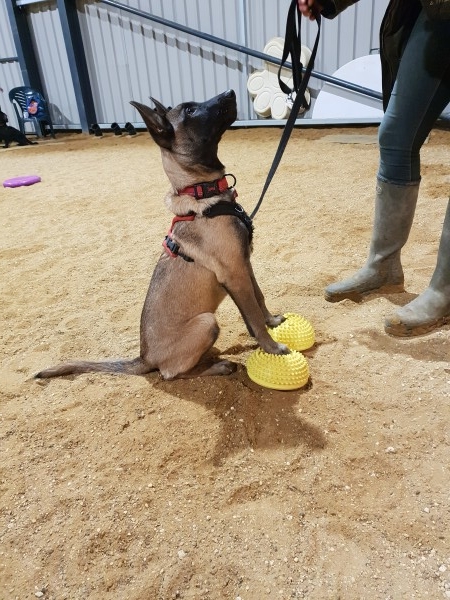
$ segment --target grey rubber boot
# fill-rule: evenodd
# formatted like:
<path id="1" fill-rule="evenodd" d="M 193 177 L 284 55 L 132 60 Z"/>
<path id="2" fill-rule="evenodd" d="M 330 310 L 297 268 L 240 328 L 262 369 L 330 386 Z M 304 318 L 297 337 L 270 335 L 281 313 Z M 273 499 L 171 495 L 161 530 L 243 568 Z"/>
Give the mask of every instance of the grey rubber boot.
<path id="1" fill-rule="evenodd" d="M 449 201 L 444 221 L 437 259 L 437 264 L 429 285 L 421 294 L 412 301 L 395 312 L 392 316 L 387 318 L 385 322 L 385 332 L 395 336 L 413 336 L 425 334 L 437 328 L 450 321 L 450 201 Z"/>
<path id="2" fill-rule="evenodd" d="M 384 182 L 378 179 L 376 189 L 374 225 L 368 258 L 364 266 L 348 279 L 327 286 L 325 290 L 325 299 L 330 302 L 336 302 L 347 299 L 357 302 L 361 300 L 363 295 L 376 290 L 381 292 L 390 293 L 404 291 L 404 277 L 400 259 L 400 253 L 408 238 L 413 221 L 419 190 L 419 182 L 406 186 L 402 186 Z"/>

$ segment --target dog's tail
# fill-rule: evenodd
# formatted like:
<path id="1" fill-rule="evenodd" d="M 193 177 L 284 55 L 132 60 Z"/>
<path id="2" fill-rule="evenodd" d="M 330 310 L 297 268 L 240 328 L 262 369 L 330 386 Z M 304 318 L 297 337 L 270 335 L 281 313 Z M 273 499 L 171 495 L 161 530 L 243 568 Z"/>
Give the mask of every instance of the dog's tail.
<path id="1" fill-rule="evenodd" d="M 26 136 L 23 136 L 18 144 L 20 146 L 33 145 L 37 145 L 38 143 L 39 142 L 29 140 Z"/>
<path id="2" fill-rule="evenodd" d="M 91 372 L 102 372 L 123 374 L 140 375 L 146 374 L 156 369 L 151 367 L 140 357 L 130 360 L 124 360 L 97 362 L 83 361 L 74 361 L 54 366 L 43 370 L 36 374 L 33 378 L 40 379 L 51 378 L 61 376 L 86 373 Z"/>

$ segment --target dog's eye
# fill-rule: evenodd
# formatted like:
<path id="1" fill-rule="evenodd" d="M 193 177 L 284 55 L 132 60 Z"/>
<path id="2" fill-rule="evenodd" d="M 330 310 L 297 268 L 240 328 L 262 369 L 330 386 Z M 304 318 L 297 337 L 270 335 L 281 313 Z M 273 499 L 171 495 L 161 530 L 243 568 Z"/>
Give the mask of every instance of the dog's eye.
<path id="1" fill-rule="evenodd" d="M 191 106 L 185 108 L 185 113 L 188 115 L 193 115 L 195 112 L 196 108 Z"/>

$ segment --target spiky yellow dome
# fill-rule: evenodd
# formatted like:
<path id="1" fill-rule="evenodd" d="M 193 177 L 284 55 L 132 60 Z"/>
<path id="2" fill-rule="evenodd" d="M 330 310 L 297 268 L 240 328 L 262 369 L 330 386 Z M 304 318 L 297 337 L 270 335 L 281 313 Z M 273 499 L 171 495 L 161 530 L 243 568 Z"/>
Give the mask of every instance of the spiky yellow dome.
<path id="1" fill-rule="evenodd" d="M 293 390 L 303 387 L 308 382 L 309 376 L 309 366 L 304 356 L 299 351 L 293 351 L 289 354 L 282 355 L 268 354 L 258 347 L 249 357 L 247 361 L 247 373 L 251 380 L 264 387 L 279 390 Z"/>
<path id="2" fill-rule="evenodd" d="M 315 334 L 312 326 L 310 322 L 300 315 L 293 313 L 284 313 L 285 321 L 276 327 L 267 329 L 269 333 L 274 340 L 280 343 L 286 344 L 290 350 L 295 350 L 300 352 L 311 348 L 315 342 Z"/>

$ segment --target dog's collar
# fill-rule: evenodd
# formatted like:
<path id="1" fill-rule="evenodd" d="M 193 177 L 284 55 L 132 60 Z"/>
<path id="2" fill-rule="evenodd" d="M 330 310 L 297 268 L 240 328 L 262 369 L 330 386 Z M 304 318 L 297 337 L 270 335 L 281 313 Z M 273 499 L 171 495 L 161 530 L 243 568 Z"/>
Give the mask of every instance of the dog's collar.
<path id="1" fill-rule="evenodd" d="M 225 174 L 222 178 L 207 182 L 201 182 L 176 191 L 178 195 L 190 195 L 197 199 L 209 198 L 221 194 L 226 191 L 233 188 L 236 184 L 236 177 L 232 174 Z M 227 177 L 232 177 L 234 181 L 232 185 L 228 185 Z"/>

